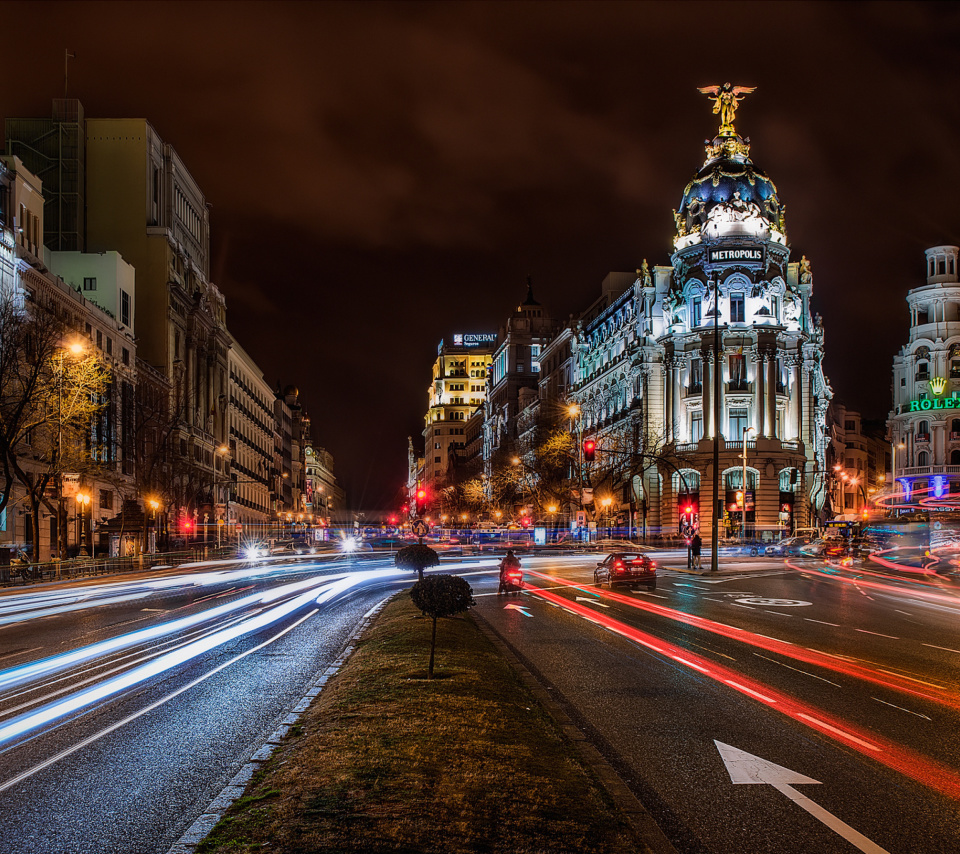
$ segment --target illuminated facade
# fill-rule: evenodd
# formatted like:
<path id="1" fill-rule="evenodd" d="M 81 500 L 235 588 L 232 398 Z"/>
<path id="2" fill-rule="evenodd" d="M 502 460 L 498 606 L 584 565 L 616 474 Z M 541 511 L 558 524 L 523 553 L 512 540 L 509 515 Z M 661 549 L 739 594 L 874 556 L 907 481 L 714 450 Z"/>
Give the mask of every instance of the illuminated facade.
<path id="1" fill-rule="evenodd" d="M 893 407 L 888 422 L 893 474 L 907 502 L 916 503 L 923 498 L 960 492 L 960 280 L 958 269 L 960 249 L 955 246 L 937 246 L 926 250 L 926 283 L 909 291 L 906 298 L 910 314 L 910 338 L 893 360 Z"/>
<path id="2" fill-rule="evenodd" d="M 782 534 L 810 524 L 829 509 L 825 419 L 832 392 L 822 370 L 823 328 L 811 311 L 813 274 L 808 259 L 791 260 L 782 205 L 773 182 L 751 161 L 749 142 L 735 131 L 729 109 L 717 137 L 706 145 L 706 161 L 686 188 L 675 216 L 676 232 L 670 266 L 643 266 L 634 273 L 611 273 L 604 281 L 600 299 L 582 314 L 572 330 L 573 377 L 565 399 L 580 409 L 570 426 L 579 436 L 596 438 L 599 467 L 620 468 L 611 485 L 612 512 L 652 534 L 676 535 L 686 520 L 698 525 L 703 536 L 711 532 L 715 436 L 719 450 L 719 499 L 723 507 L 721 535 L 739 532 L 743 523 L 743 473 L 746 466 L 746 524 L 748 532 Z M 557 382 L 566 386 L 562 369 Z"/>
<path id="3" fill-rule="evenodd" d="M 456 333 L 449 343 L 442 341 L 438 347 L 438 354 L 432 368 L 432 379 L 428 391 L 428 409 L 425 416 L 423 480 L 434 488 L 445 480 L 466 456 L 467 424 L 486 398 L 486 381 L 497 339 L 496 333 L 469 335 Z"/>

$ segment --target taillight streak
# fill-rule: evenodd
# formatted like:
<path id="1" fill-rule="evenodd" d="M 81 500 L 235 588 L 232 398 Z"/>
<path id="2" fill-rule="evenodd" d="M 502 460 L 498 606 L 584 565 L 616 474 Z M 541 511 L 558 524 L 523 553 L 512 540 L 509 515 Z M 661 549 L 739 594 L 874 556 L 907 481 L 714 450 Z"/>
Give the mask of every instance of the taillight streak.
<path id="1" fill-rule="evenodd" d="M 637 644 L 694 670 L 810 728 L 946 796 L 960 801 L 960 775 L 946 765 L 918 755 L 882 737 L 835 718 L 819 709 L 724 666 L 611 618 L 543 589 L 527 587 L 528 594 L 560 606 L 566 611 L 612 631 Z M 551 576 L 531 573 L 552 580 Z"/>
<path id="2" fill-rule="evenodd" d="M 960 710 L 960 696 L 953 694 L 935 694 L 918 689 L 909 683 L 916 681 L 884 670 L 882 674 L 864 666 L 820 652 L 730 626 L 653 603 L 631 598 L 612 591 L 601 591 L 594 588 L 589 589 L 565 579 L 532 571 L 532 575 L 551 581 L 560 581 L 572 589 L 593 593 L 640 610 L 644 610 L 675 621 L 687 624 L 729 639 L 855 678 L 956 710 Z M 932 685 L 940 691 L 947 690 Z"/>

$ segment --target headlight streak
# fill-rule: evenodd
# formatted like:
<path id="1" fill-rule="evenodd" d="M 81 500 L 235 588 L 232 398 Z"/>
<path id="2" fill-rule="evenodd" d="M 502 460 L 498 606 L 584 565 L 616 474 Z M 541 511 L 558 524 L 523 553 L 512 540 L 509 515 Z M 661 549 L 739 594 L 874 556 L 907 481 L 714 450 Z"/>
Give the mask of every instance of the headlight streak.
<path id="1" fill-rule="evenodd" d="M 0 690 L 5 690 L 42 676 L 62 671 L 76 665 L 156 638 L 179 633 L 196 625 L 279 598 L 301 589 L 308 582 L 297 582 L 266 593 L 256 593 L 170 622 L 166 622 L 112 638 L 104 641 L 0 672 Z M 315 586 L 320 586 L 332 580 L 331 575 L 307 579 Z"/>
<path id="2" fill-rule="evenodd" d="M 729 639 L 855 678 L 955 710 L 960 710 L 960 696 L 954 692 L 936 694 L 918 689 L 909 683 L 917 680 L 884 671 L 877 671 L 851 661 L 796 645 L 789 642 L 769 637 L 693 615 L 650 602 L 629 598 L 618 593 L 591 589 L 589 592 L 605 597 L 622 604 L 692 626 Z M 530 575 L 552 581 L 556 578 L 530 570 Z M 566 586 L 577 587 L 566 579 L 561 579 Z M 943 693 L 948 689 L 930 685 Z"/>
<path id="3" fill-rule="evenodd" d="M 151 660 L 172 650 L 185 646 L 194 640 L 221 630 L 263 610 L 257 609 L 252 612 L 233 616 L 229 619 L 212 627 L 201 627 L 178 637 L 162 641 L 159 648 L 154 648 L 146 654 L 139 651 L 115 657 L 109 662 L 99 662 L 93 666 L 82 668 L 39 685 L 34 684 L 24 690 L 1 697 L 3 702 L 8 702 L 19 697 L 35 693 L 39 690 L 48 689 L 62 682 L 70 682 L 66 686 L 6 710 L 0 715 L 0 719 L 7 718 L 23 709 L 32 707 L 118 672 L 123 671 L 142 662 Z M 78 677 L 92 671 L 95 675 L 76 681 Z M 117 665 L 105 671 L 101 670 L 104 665 Z"/>
<path id="4" fill-rule="evenodd" d="M 224 669 L 273 643 L 316 614 L 320 609 L 313 609 L 303 617 L 265 641 L 221 664 L 184 686 L 104 729 L 88 737 L 0 785 L 0 792 L 6 791 L 26 779 L 107 735 L 121 728 L 205 681 Z"/>
<path id="5" fill-rule="evenodd" d="M 102 701 L 198 657 L 214 648 L 244 635 L 252 634 L 311 604 L 326 604 L 352 589 L 372 581 L 390 578 L 407 573 L 394 569 L 353 573 L 334 580 L 328 578 L 314 579 L 287 586 L 293 591 L 322 584 L 323 588 L 318 596 L 316 589 L 311 589 L 269 609 L 164 654 L 147 663 L 58 701 L 48 704 L 34 712 L 18 716 L 0 726 L 0 746 L 7 744 L 20 736 L 79 711 L 87 710 Z M 261 598 L 259 593 L 256 597 L 244 597 L 247 602 Z"/>
<path id="6" fill-rule="evenodd" d="M 955 770 L 935 760 L 928 759 L 874 733 L 861 730 L 851 723 L 839 720 L 812 706 L 717 663 L 604 615 L 541 588 L 527 587 L 527 594 L 548 601 L 552 601 L 570 613 L 611 631 L 682 666 L 697 665 L 694 669 L 706 677 L 729 686 L 739 693 L 819 732 L 823 735 L 906 776 L 927 787 L 955 800 L 960 800 L 960 777 Z"/>

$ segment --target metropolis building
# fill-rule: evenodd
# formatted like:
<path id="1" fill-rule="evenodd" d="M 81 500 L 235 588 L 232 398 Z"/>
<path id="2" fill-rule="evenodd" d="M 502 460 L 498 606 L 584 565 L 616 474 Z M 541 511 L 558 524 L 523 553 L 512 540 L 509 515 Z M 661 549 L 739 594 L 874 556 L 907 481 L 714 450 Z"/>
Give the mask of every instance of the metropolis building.
<path id="1" fill-rule="evenodd" d="M 774 184 L 751 160 L 749 139 L 739 135 L 732 124 L 741 91 L 727 85 L 710 90 L 722 122 L 717 137 L 706 145 L 706 160 L 684 190 L 679 209 L 674 212 L 676 232 L 670 266 L 641 267 L 635 274 L 612 273 L 605 278 L 602 296 L 562 338 L 562 353 L 550 344 L 544 348 L 541 394 L 550 387 L 563 388 L 574 413 L 568 428 L 597 441 L 597 470 L 622 459 L 614 511 L 622 518 L 632 511 L 634 524 L 649 534 L 675 534 L 689 521 L 705 536 L 711 533 L 715 442 L 717 438 L 721 535 L 737 532 L 745 519 L 748 532 L 777 531 L 779 536 L 810 525 L 827 504 L 825 415 L 833 394 L 822 370 L 823 332 L 820 318 L 811 314 L 812 268 L 805 257 L 791 261 L 783 207 Z M 558 383 L 551 377 L 553 364 L 565 373 Z"/>

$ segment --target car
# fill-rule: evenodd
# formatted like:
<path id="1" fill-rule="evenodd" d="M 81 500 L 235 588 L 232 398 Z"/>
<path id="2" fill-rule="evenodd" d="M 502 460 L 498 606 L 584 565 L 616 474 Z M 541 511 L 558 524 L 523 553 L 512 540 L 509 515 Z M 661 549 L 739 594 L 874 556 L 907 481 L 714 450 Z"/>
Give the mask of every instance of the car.
<path id="1" fill-rule="evenodd" d="M 847 540 L 839 538 L 821 538 L 812 541 L 806 545 L 800 548 L 800 555 L 810 557 L 839 557 L 845 555 L 848 547 Z"/>
<path id="2" fill-rule="evenodd" d="M 783 539 L 779 542 L 767 546 L 764 553 L 768 556 L 794 556 L 799 555 L 802 547 L 812 542 L 812 538 L 808 537 L 791 537 Z"/>
<path id="3" fill-rule="evenodd" d="M 611 590 L 615 584 L 624 584 L 634 587 L 644 583 L 649 591 L 655 590 L 657 582 L 656 564 L 649 556 L 636 552 L 613 552 L 605 557 L 603 561 L 599 562 L 594 572 L 594 584 L 599 587 L 606 583 Z"/>
<path id="4" fill-rule="evenodd" d="M 744 555 L 755 556 L 764 555 L 766 552 L 767 543 L 761 541 L 749 540 L 736 540 L 720 545 L 721 554 L 730 555 Z"/>
<path id="5" fill-rule="evenodd" d="M 316 552 L 316 548 L 311 544 L 305 541 L 299 540 L 288 540 L 284 541 L 278 541 L 270 548 L 270 555 L 301 555 L 312 554 Z"/>

